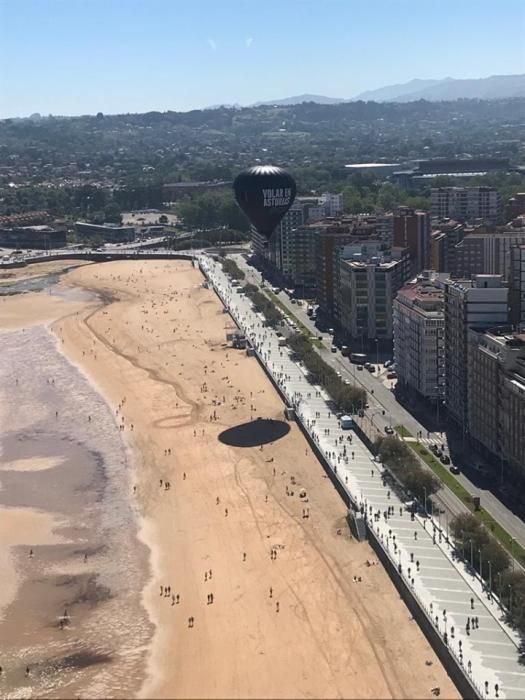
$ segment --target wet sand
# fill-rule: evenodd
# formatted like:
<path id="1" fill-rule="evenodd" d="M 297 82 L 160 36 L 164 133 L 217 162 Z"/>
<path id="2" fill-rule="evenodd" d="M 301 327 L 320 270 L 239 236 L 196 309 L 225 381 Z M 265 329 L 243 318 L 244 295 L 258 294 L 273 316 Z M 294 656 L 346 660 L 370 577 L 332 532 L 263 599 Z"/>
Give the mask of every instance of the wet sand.
<path id="1" fill-rule="evenodd" d="M 126 673 L 140 697 L 431 697 L 430 688 L 440 686 L 442 697 L 458 698 L 457 692 L 380 565 L 366 566 L 375 557 L 368 545 L 352 541 L 345 520 L 345 507 L 295 424 L 263 446 L 238 442 L 225 432 L 259 417 L 283 422 L 283 405 L 255 359 L 226 347 L 225 332 L 232 324 L 212 291 L 203 289 L 201 273 L 185 262 L 133 261 L 83 267 L 67 275 L 68 284 L 99 292 L 106 303 L 86 303 L 84 309 L 61 301 L 62 318 L 52 325 L 62 351 L 79 366 L 108 400 L 119 429 L 110 433 L 106 419 L 98 434 L 111 435 L 113 444 L 124 437 L 134 449 L 133 483 L 98 502 L 102 513 L 113 500 L 132 504 L 141 517 L 141 536 L 150 551 L 148 583 L 131 577 L 130 588 L 139 593 L 156 630 L 144 656 L 141 643 L 127 649 L 138 665 Z M 111 653 L 109 643 L 96 648 L 89 674 L 77 672 L 77 692 L 125 696 L 126 691 L 103 674 L 106 667 L 117 674 L 127 655 Z M 52 486 L 48 479 L 55 472 L 68 491 L 88 493 L 85 482 L 67 485 L 66 471 L 77 472 L 71 460 L 47 469 L 0 471 L 0 480 L 12 479 L 0 496 L 17 489 L 16 479 L 41 477 L 42 491 Z M 86 626 L 93 629 L 93 617 L 116 599 L 123 600 L 116 617 L 137 609 L 131 590 L 128 596 L 115 593 L 85 612 Z M 65 544 L 48 545 L 79 575 L 84 561 L 64 551 L 79 545 Z M 23 599 L 46 599 L 42 590 L 27 594 L 22 585 L 8 613 Z M 54 453 L 5 454 L 6 462 L 58 455 Z M 79 537 L 76 527 L 61 526 L 53 532 L 64 537 Z M 64 517 L 59 502 L 43 500 L 54 517 Z M 18 323 L 34 321 L 35 311 L 26 307 Z M 82 537 L 90 539 L 88 517 L 82 510 Z M 69 412 L 66 425 L 83 424 L 75 412 Z M 49 299 L 40 294 L 40 313 L 47 315 Z M 28 567 L 27 548 L 17 547 L 22 565 Z M 37 499 L 24 505 L 33 509 L 43 507 Z M 10 301 L 3 308 L 15 316 Z M 125 574 L 121 560 L 114 567 Z M 305 488 L 308 500 L 298 497 Z"/>
<path id="2" fill-rule="evenodd" d="M 0 334 L 2 361 L 0 368 L 0 424 L 2 428 L 0 478 L 0 546 L 3 582 L 0 592 L 0 639 L 9 641 L 9 645 L 0 644 L 0 664 L 3 668 L 0 687 L 2 697 L 130 696 L 144 666 L 145 648 L 153 631 L 139 597 L 147 575 L 147 549 L 137 541 L 137 516 L 129 502 L 129 459 L 111 410 L 80 373 L 58 350 L 55 337 L 41 324 L 29 329 Z"/>

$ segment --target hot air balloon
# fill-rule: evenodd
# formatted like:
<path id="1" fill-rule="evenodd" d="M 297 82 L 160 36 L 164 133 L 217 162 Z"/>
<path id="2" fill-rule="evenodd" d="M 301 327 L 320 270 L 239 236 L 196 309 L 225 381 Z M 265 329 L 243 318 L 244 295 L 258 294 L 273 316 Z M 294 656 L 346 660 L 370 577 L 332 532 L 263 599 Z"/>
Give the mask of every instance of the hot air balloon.
<path id="1" fill-rule="evenodd" d="M 266 165 L 268 166 L 256 166 L 242 172 L 234 180 L 233 187 L 237 203 L 260 234 L 269 239 L 277 226 L 294 201 L 296 194 L 296 185 L 294 179 L 284 170 L 278 167 Z"/>

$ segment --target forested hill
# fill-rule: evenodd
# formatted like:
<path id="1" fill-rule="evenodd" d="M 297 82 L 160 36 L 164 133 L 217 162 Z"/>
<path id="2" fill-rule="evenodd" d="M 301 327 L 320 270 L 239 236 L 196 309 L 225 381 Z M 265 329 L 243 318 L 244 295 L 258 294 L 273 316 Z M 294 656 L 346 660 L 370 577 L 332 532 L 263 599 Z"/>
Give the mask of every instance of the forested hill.
<path id="1" fill-rule="evenodd" d="M 130 180 L 142 179 L 147 171 L 149 178 L 161 182 L 189 179 L 229 179 L 240 168 L 257 160 L 285 165 L 305 172 L 304 185 L 308 186 L 308 168 L 338 169 L 346 163 L 385 160 L 401 161 L 416 158 L 489 155 L 507 157 L 518 163 L 523 155 L 519 149 L 525 138 L 525 99 L 490 100 L 464 100 L 437 103 L 421 101 L 403 104 L 364 102 L 329 105 L 310 103 L 274 107 L 222 108 L 184 112 L 152 112 L 139 114 L 11 119 L 0 121 L 0 161 L 9 164 L 18 159 L 45 164 L 51 169 L 75 162 L 80 169 L 104 170 L 106 177 Z"/>

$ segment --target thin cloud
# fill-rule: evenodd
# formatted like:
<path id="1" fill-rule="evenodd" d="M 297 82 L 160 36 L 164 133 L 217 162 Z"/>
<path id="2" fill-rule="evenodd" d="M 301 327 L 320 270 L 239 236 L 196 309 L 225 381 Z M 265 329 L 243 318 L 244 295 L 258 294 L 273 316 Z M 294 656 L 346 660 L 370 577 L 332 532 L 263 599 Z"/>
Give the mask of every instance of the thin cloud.
<path id="1" fill-rule="evenodd" d="M 213 39 L 208 39 L 207 42 L 210 47 L 213 51 L 216 51 L 217 49 L 217 44 L 215 40 Z"/>
<path id="2" fill-rule="evenodd" d="M 250 48 L 253 42 L 253 37 L 247 37 L 245 41 L 246 48 Z"/>

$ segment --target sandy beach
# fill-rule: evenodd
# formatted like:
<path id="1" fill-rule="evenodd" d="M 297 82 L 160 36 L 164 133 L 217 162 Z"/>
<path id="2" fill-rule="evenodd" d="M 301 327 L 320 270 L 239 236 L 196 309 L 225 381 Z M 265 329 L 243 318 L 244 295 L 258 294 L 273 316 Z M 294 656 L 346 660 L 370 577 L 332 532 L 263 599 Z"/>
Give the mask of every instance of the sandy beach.
<path id="1" fill-rule="evenodd" d="M 0 641 L 0 694 L 13 697 L 44 696 L 195 698 L 265 697 L 431 698 L 431 687 L 440 686 L 442 698 L 458 698 L 457 691 L 380 565 L 366 566 L 376 558 L 368 545 L 351 539 L 342 502 L 297 426 L 284 421 L 282 403 L 256 359 L 226 345 L 226 331 L 234 326 L 213 291 L 203 288 L 201 273 L 188 263 L 171 261 L 134 261 L 81 266 L 64 276 L 59 292 L 0 297 L 1 373 L 0 561 L 10 583 L 0 594 L 0 640 L 9 640 L 8 654 Z M 83 569 L 86 550 L 98 591 L 95 603 L 78 594 L 66 596 L 59 576 L 73 577 L 75 588 L 89 587 Z M 279 439 L 266 432 L 250 446 L 244 438 L 258 418 L 285 423 L 286 432 Z M 57 621 L 64 601 L 79 599 L 73 622 L 60 631 Z M 58 658 L 77 658 L 76 665 L 51 663 Z"/>

